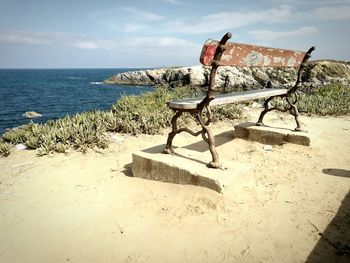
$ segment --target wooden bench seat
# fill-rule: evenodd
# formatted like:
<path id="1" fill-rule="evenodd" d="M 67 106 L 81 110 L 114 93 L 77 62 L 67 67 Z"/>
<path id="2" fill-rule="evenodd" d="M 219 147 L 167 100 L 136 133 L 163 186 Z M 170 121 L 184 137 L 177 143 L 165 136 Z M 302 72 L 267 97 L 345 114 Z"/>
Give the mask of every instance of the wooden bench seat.
<path id="1" fill-rule="evenodd" d="M 214 168 L 220 167 L 219 158 L 216 150 L 214 137 L 209 126 L 213 119 L 213 115 L 210 108 L 212 106 L 244 102 L 263 98 L 267 98 L 264 103 L 264 110 L 262 111 L 256 124 L 259 126 L 263 125 L 263 119 L 265 114 L 273 110 L 279 110 L 288 111 L 294 116 L 297 126 L 295 131 L 301 131 L 301 125 L 299 121 L 299 113 L 297 108 L 298 96 L 296 93 L 297 89 L 301 86 L 302 76 L 306 63 L 310 57 L 312 52 L 315 48 L 311 47 L 307 52 L 265 47 L 239 43 L 227 42 L 231 37 L 231 33 L 226 33 L 220 41 L 214 40 L 207 40 L 203 46 L 200 57 L 200 62 L 206 66 L 211 66 L 207 96 L 196 98 L 182 99 L 174 100 L 167 102 L 167 106 L 172 109 L 175 113 L 171 121 L 172 130 L 169 134 L 163 153 L 170 154 L 174 153 L 172 146 L 173 139 L 178 133 L 187 132 L 195 136 L 202 135 L 203 140 L 207 142 L 212 156 L 212 160 L 208 166 Z M 290 88 L 281 88 L 277 89 L 267 88 L 242 92 L 238 92 L 229 94 L 215 95 L 215 79 L 218 67 L 223 65 L 228 66 L 247 67 L 292 67 L 299 68 L 294 86 Z M 202 129 L 199 131 L 195 132 L 186 127 L 182 128 L 178 128 L 177 123 L 178 118 L 185 112 L 189 113 L 198 122 Z M 283 98 L 287 102 L 283 109 L 270 105 L 270 101 L 277 97 Z M 271 85 L 265 86 L 270 87 Z"/>
<path id="2" fill-rule="evenodd" d="M 209 105 L 211 106 L 228 104 L 231 103 L 240 103 L 273 96 L 283 95 L 288 93 L 288 89 L 262 89 L 258 90 L 254 90 L 227 94 L 222 94 L 216 95 L 214 99 L 210 101 Z M 202 100 L 203 102 L 204 96 L 201 97 L 185 99 L 179 99 L 166 102 L 168 107 L 175 110 L 180 109 L 196 109 Z"/>

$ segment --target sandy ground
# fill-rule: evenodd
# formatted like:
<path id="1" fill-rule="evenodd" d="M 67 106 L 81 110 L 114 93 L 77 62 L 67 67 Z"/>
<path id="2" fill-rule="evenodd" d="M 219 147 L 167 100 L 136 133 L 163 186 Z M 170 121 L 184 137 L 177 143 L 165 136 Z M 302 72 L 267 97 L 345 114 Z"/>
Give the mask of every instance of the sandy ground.
<path id="1" fill-rule="evenodd" d="M 251 166 L 241 179 L 223 194 L 201 187 L 163 183 L 131 177 L 131 152 L 151 147 L 165 143 L 166 135 L 152 136 L 133 136 L 116 134 L 108 149 L 96 151 L 90 150 L 85 155 L 72 150 L 68 155 L 57 154 L 38 158 L 35 151 L 13 151 L 9 157 L 0 159 L 0 262 L 306 262 L 349 262 L 350 226 L 350 117 L 334 118 L 311 118 L 303 116 L 302 121 L 312 137 L 312 147 L 288 144 L 273 147 L 272 151 L 263 151 L 263 144 L 232 138 L 233 124 L 215 124 L 214 129 L 218 141 L 222 142 L 218 149 L 219 154 L 226 159 L 239 161 Z M 277 127 L 294 127 L 292 119 L 281 114 L 271 113 L 266 122 Z M 180 146 L 192 145 L 201 139 L 182 134 L 175 138 L 175 145 Z M 250 112 L 248 118 L 256 119 L 256 112 Z"/>

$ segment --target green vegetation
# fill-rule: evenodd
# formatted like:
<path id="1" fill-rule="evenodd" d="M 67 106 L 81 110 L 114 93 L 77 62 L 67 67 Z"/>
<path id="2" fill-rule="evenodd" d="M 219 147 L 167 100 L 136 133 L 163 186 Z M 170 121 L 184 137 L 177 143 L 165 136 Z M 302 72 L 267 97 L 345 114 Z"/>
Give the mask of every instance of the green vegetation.
<path id="1" fill-rule="evenodd" d="M 323 87 L 315 88 L 304 93 L 298 91 L 298 104 L 297 104 L 299 112 L 308 115 L 335 116 L 339 116 L 343 115 L 350 114 L 350 87 L 346 87 L 341 85 L 331 84 Z M 282 110 L 289 107 L 288 103 L 283 98 L 277 98 L 272 102 L 278 109 Z"/>
<path id="2" fill-rule="evenodd" d="M 46 155 L 52 152 L 58 152 L 65 153 L 69 148 L 73 148 L 79 151 L 85 152 L 89 148 L 106 148 L 108 145 L 108 139 L 105 133 L 110 131 L 135 134 L 141 133 L 152 134 L 160 133 L 162 129 L 169 126 L 173 113 L 166 105 L 166 101 L 176 98 L 190 97 L 196 95 L 196 91 L 188 88 L 178 88 L 171 92 L 165 88 L 158 88 L 153 92 L 149 92 L 139 96 L 125 96 L 114 104 L 111 110 L 106 112 L 100 111 L 87 112 L 66 117 L 56 120 L 51 120 L 43 124 L 30 123 L 5 132 L 0 140 L 0 156 L 7 156 L 10 152 L 11 144 L 23 143 L 32 149 L 38 149 L 38 156 Z"/>
<path id="3" fill-rule="evenodd" d="M 298 104 L 298 108 L 301 113 L 323 115 L 321 116 L 329 115 L 338 116 L 343 115 L 350 114 L 350 87 L 345 87 L 341 85 L 332 84 L 324 87 L 317 88 L 310 92 L 310 94 L 302 94 L 299 100 Z"/>
<path id="4" fill-rule="evenodd" d="M 0 157 L 5 157 L 9 155 L 10 154 L 11 144 L 4 142 L 1 138 L 0 140 Z"/>
<path id="5" fill-rule="evenodd" d="M 197 96 L 200 92 L 186 87 L 177 88 L 173 90 L 169 90 L 165 88 L 159 87 L 153 92 L 149 92 L 139 96 L 125 96 L 119 100 L 112 106 L 111 110 L 106 112 L 100 111 L 87 112 L 49 121 L 43 124 L 36 124 L 32 123 L 7 131 L 0 139 L 0 156 L 6 156 L 10 154 L 11 145 L 22 143 L 33 149 L 38 149 L 38 155 L 46 155 L 52 152 L 59 152 L 64 153 L 71 148 L 84 152 L 89 148 L 104 148 L 108 147 L 108 139 L 105 132 L 116 132 L 136 134 L 142 133 L 149 134 L 154 134 L 161 133 L 164 128 L 170 127 L 170 123 L 173 113 L 166 105 L 166 101 L 176 98 L 181 98 Z M 339 85 L 331 85 L 315 89 L 307 94 L 302 94 L 299 103 L 299 108 L 300 112 L 308 114 L 329 115 L 342 115 L 350 113 L 350 88 Z M 219 120 L 236 119 L 242 117 L 242 113 L 239 106 L 234 104 L 213 107 L 214 120 Z M 186 115 L 181 121 L 188 122 Z"/>
<path id="6" fill-rule="evenodd" d="M 193 89 L 181 87 L 171 91 L 165 88 L 160 87 L 155 90 L 155 92 L 151 92 L 145 93 L 140 96 L 125 96 L 112 106 L 111 114 L 108 123 L 108 130 L 118 132 L 137 134 L 139 133 L 152 134 L 160 133 L 163 128 L 169 127 L 173 113 L 166 105 L 166 101 L 177 98 L 183 98 L 196 96 L 197 94 Z"/>
<path id="7" fill-rule="evenodd" d="M 9 131 L 2 136 L 2 141 L 14 144 L 22 143 L 33 149 L 38 149 L 38 155 L 45 155 L 55 151 L 64 153 L 70 147 L 72 147 L 83 152 L 87 151 L 87 147 L 92 147 L 96 146 L 101 148 L 105 148 L 108 146 L 108 142 L 103 133 L 106 131 L 105 124 L 105 117 L 106 113 L 99 111 L 78 114 L 72 117 L 68 116 L 54 121 L 49 121 L 43 124 L 37 124 L 31 123 Z"/>

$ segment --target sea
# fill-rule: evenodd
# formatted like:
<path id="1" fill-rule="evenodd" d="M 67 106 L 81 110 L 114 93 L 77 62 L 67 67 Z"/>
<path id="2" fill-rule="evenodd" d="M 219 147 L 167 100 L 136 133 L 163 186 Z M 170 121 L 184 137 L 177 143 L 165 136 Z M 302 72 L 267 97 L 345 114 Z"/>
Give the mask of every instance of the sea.
<path id="1" fill-rule="evenodd" d="M 7 129 L 17 127 L 28 123 L 32 121 L 36 123 L 42 123 L 52 119 L 54 120 L 67 115 L 72 115 L 83 112 L 97 110 L 108 110 L 117 100 L 126 95 L 139 95 L 145 92 L 154 90 L 153 86 L 138 86 L 108 85 L 103 83 L 103 81 L 118 73 L 140 69 L 132 69 L 116 68 L 114 69 L 0 69 L 0 135 L 4 133 Z M 28 111 L 34 111 L 43 115 L 41 117 L 30 119 L 24 117 L 23 114 Z"/>

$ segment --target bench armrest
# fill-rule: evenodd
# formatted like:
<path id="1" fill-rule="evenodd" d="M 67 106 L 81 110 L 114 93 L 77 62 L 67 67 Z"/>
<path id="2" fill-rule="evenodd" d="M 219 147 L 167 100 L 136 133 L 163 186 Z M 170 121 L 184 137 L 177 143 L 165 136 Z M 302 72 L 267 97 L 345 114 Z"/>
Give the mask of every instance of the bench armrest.
<path id="1" fill-rule="evenodd" d="M 288 92 L 288 94 L 290 94 L 296 92 L 299 87 L 302 80 L 301 81 L 302 74 L 305 68 L 306 64 L 311 56 L 311 53 L 316 49 L 315 46 L 312 46 L 306 53 L 298 70 L 296 82 L 293 87 L 290 88 Z"/>
<path id="2" fill-rule="evenodd" d="M 215 80 L 217 69 L 220 65 L 219 61 L 220 61 L 222 55 L 225 50 L 225 46 L 227 42 L 232 36 L 231 32 L 227 32 L 222 38 L 217 46 L 214 57 L 211 64 L 211 70 L 209 78 L 209 85 L 207 94 L 205 98 L 200 102 L 199 106 L 201 107 L 208 106 L 211 100 L 215 99 Z"/>

